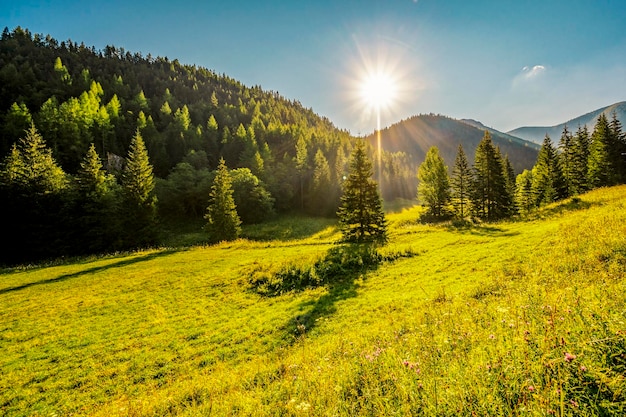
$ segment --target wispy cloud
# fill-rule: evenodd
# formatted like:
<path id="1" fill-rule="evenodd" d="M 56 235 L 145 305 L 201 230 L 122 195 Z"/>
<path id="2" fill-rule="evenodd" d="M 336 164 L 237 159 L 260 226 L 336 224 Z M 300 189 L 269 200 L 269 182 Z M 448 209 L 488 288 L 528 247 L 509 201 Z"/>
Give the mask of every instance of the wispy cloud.
<path id="1" fill-rule="evenodd" d="M 535 78 L 541 75 L 546 72 L 547 68 L 543 65 L 536 65 L 532 67 L 528 66 L 523 67 L 521 72 L 521 76 L 526 79 L 530 79 Z"/>
<path id="2" fill-rule="evenodd" d="M 540 89 L 545 86 L 549 73 L 547 66 L 538 64 L 533 66 L 525 66 L 513 78 L 511 86 L 514 91 L 518 91 L 521 89 L 525 92 L 529 89 Z"/>

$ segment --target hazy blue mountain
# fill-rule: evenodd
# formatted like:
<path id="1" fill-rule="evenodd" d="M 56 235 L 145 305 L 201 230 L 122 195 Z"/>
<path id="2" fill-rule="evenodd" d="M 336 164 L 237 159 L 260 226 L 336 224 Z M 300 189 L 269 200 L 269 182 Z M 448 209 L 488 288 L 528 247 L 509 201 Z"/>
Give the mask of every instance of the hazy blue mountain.
<path id="1" fill-rule="evenodd" d="M 454 162 L 459 144 L 462 144 L 470 162 L 473 163 L 476 147 L 483 137 L 485 130 L 489 130 L 495 145 L 499 146 L 503 155 L 508 155 L 516 172 L 520 173 L 523 169 L 530 169 L 535 163 L 540 145 L 486 127 L 479 122 L 471 120 L 460 120 L 440 115 L 429 114 L 414 116 L 395 124 L 381 131 L 381 140 L 383 149 L 392 152 L 405 152 L 413 156 L 413 160 L 419 165 L 424 159 L 426 153 L 431 146 L 437 146 L 446 164 L 451 168 Z M 376 146 L 376 138 L 374 134 L 367 138 L 372 145 Z"/>
<path id="2" fill-rule="evenodd" d="M 619 119 L 624 125 L 626 122 L 626 100 L 603 108 L 598 109 L 555 126 L 545 127 L 522 127 L 509 131 L 508 134 L 541 144 L 547 133 L 555 143 L 559 139 L 562 133 L 564 126 L 567 125 L 570 131 L 576 131 L 579 126 L 587 125 L 591 132 L 595 125 L 597 119 L 600 114 L 604 113 L 610 122 L 614 111 Z"/>

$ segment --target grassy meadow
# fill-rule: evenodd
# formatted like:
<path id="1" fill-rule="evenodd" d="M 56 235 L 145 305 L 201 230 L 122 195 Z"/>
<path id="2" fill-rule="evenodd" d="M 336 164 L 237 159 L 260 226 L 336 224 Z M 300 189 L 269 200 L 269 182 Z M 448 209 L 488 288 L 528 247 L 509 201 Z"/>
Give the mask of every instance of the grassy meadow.
<path id="1" fill-rule="evenodd" d="M 389 213 L 390 242 L 376 251 L 376 262 L 359 264 L 361 254 L 336 245 L 339 235 L 331 221 L 292 218 L 244 230 L 246 239 L 214 246 L 191 245 L 203 239 L 200 233 L 179 237 L 167 248 L 1 271 L 0 283 L 0 414 L 8 416 L 168 416 L 223 415 L 262 416 L 401 416 L 412 415 L 623 416 L 626 409 L 626 186 L 598 190 L 540 210 L 527 218 L 492 224 L 420 224 L 418 207 Z"/>

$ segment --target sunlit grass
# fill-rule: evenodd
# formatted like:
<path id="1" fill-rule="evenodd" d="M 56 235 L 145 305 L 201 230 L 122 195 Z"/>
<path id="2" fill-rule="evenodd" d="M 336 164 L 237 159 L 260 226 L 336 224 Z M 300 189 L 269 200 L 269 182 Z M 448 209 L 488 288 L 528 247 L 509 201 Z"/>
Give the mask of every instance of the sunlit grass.
<path id="1" fill-rule="evenodd" d="M 602 189 L 532 214 L 528 220 L 458 227 L 450 224 L 426 225 L 416 221 L 421 209 L 416 207 L 389 214 L 390 243 L 378 251 L 394 260 L 330 284 L 272 296 L 259 295 L 249 284 L 250 270 L 274 272 L 286 265 L 315 263 L 337 246 L 338 235 L 331 223 L 291 220 L 247 230 L 258 241 L 242 240 L 218 245 L 140 252 L 48 267 L 6 271 L 0 277 L 0 413 L 11 415 L 234 415 L 623 415 L 626 401 L 626 292 L 624 274 L 626 266 L 626 187 Z M 401 252 L 411 256 L 392 258 Z"/>

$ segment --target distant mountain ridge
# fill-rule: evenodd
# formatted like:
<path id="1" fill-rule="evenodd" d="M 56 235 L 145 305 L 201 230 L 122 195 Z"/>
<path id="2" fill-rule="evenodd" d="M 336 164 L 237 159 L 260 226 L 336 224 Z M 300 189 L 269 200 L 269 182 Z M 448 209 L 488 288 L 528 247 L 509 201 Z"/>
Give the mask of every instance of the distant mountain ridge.
<path id="1" fill-rule="evenodd" d="M 530 126 L 517 128 L 506 133 L 530 141 L 537 143 L 541 143 L 547 134 L 555 143 L 559 139 L 563 131 L 565 125 L 567 125 L 570 131 L 575 131 L 580 126 L 586 125 L 590 131 L 594 128 L 597 119 L 600 114 L 604 113 L 607 119 L 611 120 L 614 111 L 622 124 L 626 123 L 626 101 L 622 101 L 596 110 L 557 125 L 548 127 Z"/>
<path id="2" fill-rule="evenodd" d="M 501 153 L 508 156 L 516 172 L 520 173 L 525 169 L 530 169 L 535 164 L 540 146 L 526 140 L 485 127 L 482 123 L 472 120 L 460 120 L 440 115 L 426 114 L 412 117 L 395 124 L 381 131 L 381 139 L 383 150 L 391 152 L 405 152 L 413 156 L 414 161 L 418 166 L 424 159 L 426 153 L 431 146 L 437 147 L 447 166 L 451 169 L 455 160 L 459 144 L 462 144 L 469 161 L 473 163 L 475 151 L 486 130 L 490 131 L 494 145 L 500 147 Z M 377 143 L 375 135 L 371 135 L 367 138 L 373 146 Z"/>

